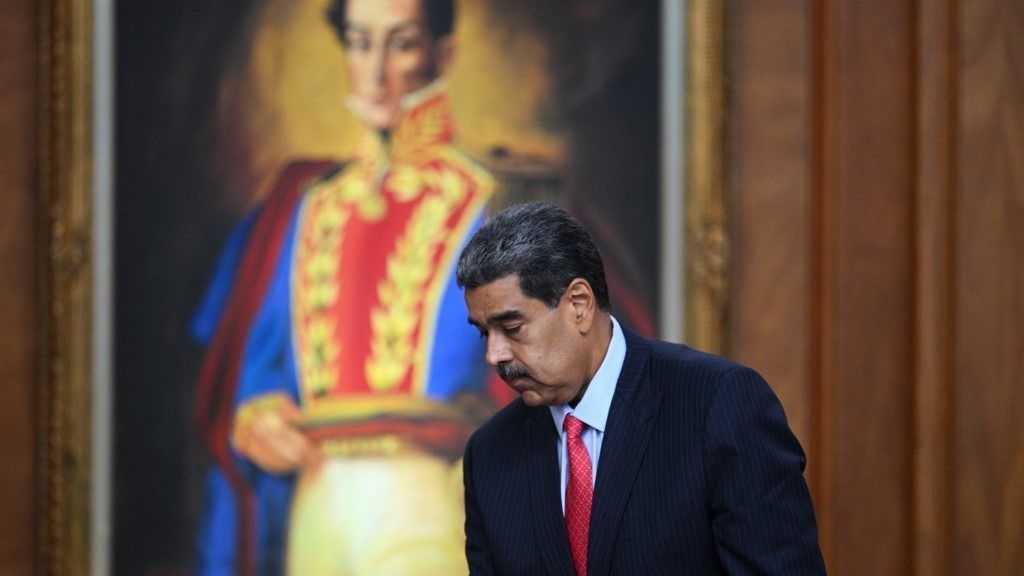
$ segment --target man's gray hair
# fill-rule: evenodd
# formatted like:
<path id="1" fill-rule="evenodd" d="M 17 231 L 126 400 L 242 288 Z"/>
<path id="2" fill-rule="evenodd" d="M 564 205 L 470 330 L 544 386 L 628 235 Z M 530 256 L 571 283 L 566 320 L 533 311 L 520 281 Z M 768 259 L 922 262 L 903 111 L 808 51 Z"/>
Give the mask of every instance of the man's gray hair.
<path id="1" fill-rule="evenodd" d="M 529 203 L 512 206 L 494 215 L 475 233 L 461 253 L 456 270 L 458 286 L 469 289 L 476 288 L 512 275 L 518 275 L 521 289 L 527 297 L 539 299 L 550 308 L 555 308 L 573 278 L 581 278 L 589 282 L 599 309 L 610 311 L 610 302 L 601 256 L 589 232 L 563 209 L 548 203 Z"/>

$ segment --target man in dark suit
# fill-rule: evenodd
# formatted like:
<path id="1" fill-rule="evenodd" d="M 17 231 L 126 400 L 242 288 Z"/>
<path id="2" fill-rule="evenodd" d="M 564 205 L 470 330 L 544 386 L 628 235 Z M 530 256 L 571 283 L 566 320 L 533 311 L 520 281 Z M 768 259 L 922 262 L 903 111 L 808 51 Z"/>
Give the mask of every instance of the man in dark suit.
<path id="1" fill-rule="evenodd" d="M 457 282 L 464 287 L 469 320 L 487 341 L 486 359 L 520 396 L 472 435 L 465 452 L 466 552 L 471 574 L 536 575 L 774 574 L 791 575 L 825 573 L 811 501 L 803 474 L 805 457 L 770 386 L 753 370 L 680 345 L 648 340 L 624 328 L 612 317 L 601 257 L 586 230 L 561 209 L 544 203 L 514 206 L 496 215 L 468 242 L 458 262 Z"/>

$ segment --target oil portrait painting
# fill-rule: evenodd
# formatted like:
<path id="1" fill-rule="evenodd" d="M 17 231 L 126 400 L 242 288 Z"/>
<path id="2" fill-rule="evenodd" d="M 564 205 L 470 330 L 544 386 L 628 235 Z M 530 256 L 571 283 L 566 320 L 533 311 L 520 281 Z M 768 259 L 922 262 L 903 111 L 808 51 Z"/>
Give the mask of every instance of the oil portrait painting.
<path id="1" fill-rule="evenodd" d="M 116 2 L 115 335 L 112 569 L 115 574 L 187 574 L 420 575 L 465 573 L 461 463 L 463 445 L 473 429 L 513 396 L 484 363 L 483 342 L 467 321 L 462 294 L 454 280 L 454 262 L 467 239 L 492 211 L 515 202 L 541 200 L 561 204 L 593 230 L 605 259 L 615 315 L 625 324 L 653 336 L 659 312 L 660 3 L 617 0 L 184 0 L 174 3 Z"/>

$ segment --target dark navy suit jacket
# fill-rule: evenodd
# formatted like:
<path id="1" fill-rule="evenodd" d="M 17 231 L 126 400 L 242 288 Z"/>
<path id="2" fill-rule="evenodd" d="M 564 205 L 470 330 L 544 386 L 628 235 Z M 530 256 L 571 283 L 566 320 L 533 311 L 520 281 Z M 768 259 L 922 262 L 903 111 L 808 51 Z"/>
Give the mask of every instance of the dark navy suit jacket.
<path id="1" fill-rule="evenodd" d="M 788 425 L 781 405 L 767 383 L 753 370 L 683 346 L 648 340 L 626 330 L 627 354 L 610 409 L 595 485 L 588 554 L 589 575 L 825 574 L 810 496 L 802 474 L 806 457 Z M 574 575 L 561 506 L 556 429 L 547 407 L 530 408 L 518 398 L 472 435 L 465 452 L 466 548 L 471 575 Z"/>

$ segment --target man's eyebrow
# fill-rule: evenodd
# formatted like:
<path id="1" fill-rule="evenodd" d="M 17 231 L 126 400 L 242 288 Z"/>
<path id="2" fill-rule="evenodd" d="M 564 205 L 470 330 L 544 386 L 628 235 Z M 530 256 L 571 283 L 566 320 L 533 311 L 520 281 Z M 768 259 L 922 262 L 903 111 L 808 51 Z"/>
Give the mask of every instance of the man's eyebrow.
<path id="1" fill-rule="evenodd" d="M 409 31 L 425 31 L 426 27 L 425 23 L 419 20 L 409 20 L 400 22 L 393 26 L 388 30 L 388 34 L 391 35 L 402 32 Z"/>
<path id="2" fill-rule="evenodd" d="M 523 318 L 524 314 L 520 310 L 513 309 L 493 315 L 488 318 L 488 323 L 492 324 L 496 323 L 500 323 L 512 320 L 518 320 Z"/>
<path id="3" fill-rule="evenodd" d="M 526 316 L 521 311 L 513 309 L 489 316 L 485 323 L 488 324 L 493 324 L 522 319 Z M 476 328 L 483 329 L 482 325 L 471 317 L 467 317 L 467 322 Z"/>
<path id="4" fill-rule="evenodd" d="M 420 20 L 414 19 L 397 22 L 387 29 L 386 33 L 390 35 L 401 31 L 410 29 L 417 30 L 426 30 L 426 24 Z M 364 33 L 368 32 L 373 27 L 369 24 L 347 21 L 343 23 L 343 30 Z"/>

